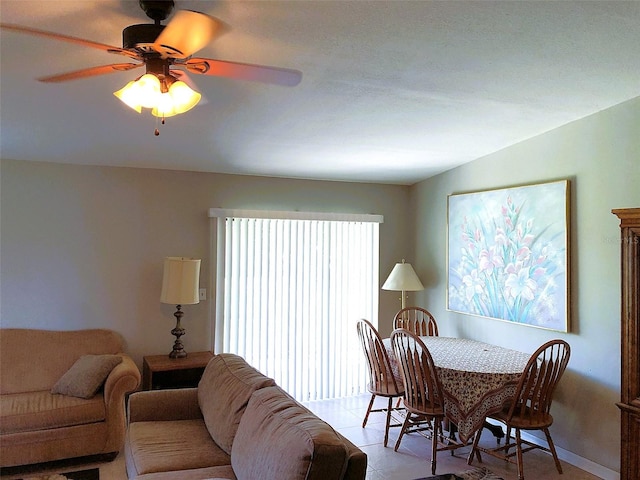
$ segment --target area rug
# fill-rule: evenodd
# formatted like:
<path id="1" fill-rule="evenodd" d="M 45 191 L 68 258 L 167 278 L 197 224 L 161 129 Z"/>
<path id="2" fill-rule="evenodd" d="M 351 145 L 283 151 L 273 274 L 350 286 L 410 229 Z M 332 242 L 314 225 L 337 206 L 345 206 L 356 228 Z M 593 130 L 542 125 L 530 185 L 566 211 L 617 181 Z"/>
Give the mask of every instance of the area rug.
<path id="1" fill-rule="evenodd" d="M 33 476 L 25 477 L 24 476 L 23 480 L 99 480 L 99 468 L 94 468 L 92 469 L 54 474 L 45 474 Z"/>
<path id="2" fill-rule="evenodd" d="M 485 467 L 480 467 L 470 470 L 453 474 L 454 473 L 443 474 L 427 477 L 423 477 L 415 480 L 503 480 L 502 478 L 494 474 Z"/>

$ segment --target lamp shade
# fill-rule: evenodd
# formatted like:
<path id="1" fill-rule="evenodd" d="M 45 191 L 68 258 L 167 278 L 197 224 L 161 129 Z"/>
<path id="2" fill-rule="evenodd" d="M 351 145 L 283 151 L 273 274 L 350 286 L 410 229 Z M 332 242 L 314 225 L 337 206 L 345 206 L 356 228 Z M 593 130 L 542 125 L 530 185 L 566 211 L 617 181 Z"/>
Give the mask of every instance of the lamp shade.
<path id="1" fill-rule="evenodd" d="M 175 305 L 190 304 L 195 304 L 199 303 L 199 277 L 201 260 L 197 259 L 182 257 L 166 257 L 164 260 L 164 266 L 163 281 L 160 302 Z"/>
<path id="2" fill-rule="evenodd" d="M 425 289 L 410 263 L 405 263 L 403 258 L 402 263 L 397 263 L 392 270 L 382 287 L 383 290 L 400 291 L 419 291 Z"/>

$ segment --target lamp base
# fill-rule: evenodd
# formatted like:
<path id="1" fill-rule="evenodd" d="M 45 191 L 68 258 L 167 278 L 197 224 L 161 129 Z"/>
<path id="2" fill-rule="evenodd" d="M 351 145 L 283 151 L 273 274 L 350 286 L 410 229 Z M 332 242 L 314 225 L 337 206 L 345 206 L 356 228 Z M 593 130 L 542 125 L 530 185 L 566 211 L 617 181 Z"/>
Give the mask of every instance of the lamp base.
<path id="1" fill-rule="evenodd" d="M 174 315 L 177 321 L 175 328 L 171 330 L 171 334 L 175 336 L 176 338 L 173 346 L 173 350 L 169 353 L 169 358 L 183 358 L 187 357 L 187 353 L 184 349 L 184 347 L 180 337 L 185 334 L 185 329 L 181 327 L 181 319 L 184 314 L 181 310 L 181 304 L 176 306 L 177 309 Z"/>
<path id="2" fill-rule="evenodd" d="M 187 357 L 187 353 L 184 349 L 182 344 L 178 339 L 174 342 L 173 349 L 169 354 L 169 358 L 183 358 Z"/>

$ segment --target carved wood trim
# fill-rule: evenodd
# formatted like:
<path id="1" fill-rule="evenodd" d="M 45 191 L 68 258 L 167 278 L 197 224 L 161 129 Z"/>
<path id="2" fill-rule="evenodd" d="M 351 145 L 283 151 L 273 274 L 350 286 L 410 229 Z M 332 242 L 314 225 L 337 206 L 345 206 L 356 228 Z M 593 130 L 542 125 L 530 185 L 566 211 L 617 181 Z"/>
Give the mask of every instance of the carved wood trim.
<path id="1" fill-rule="evenodd" d="M 635 480 L 640 469 L 640 208 L 611 210 L 620 219 L 621 237 L 621 380 L 621 401 L 617 404 L 621 411 L 621 455 L 620 476 L 621 480 Z"/>

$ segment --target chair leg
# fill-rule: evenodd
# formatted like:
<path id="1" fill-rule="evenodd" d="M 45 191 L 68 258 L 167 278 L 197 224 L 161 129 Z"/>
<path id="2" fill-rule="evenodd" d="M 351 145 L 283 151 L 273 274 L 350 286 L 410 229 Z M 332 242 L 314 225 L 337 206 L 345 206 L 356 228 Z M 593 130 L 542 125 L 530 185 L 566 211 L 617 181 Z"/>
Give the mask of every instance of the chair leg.
<path id="1" fill-rule="evenodd" d="M 559 460 L 549 431 L 548 428 L 544 428 L 543 430 L 545 434 L 549 447 L 550 450 L 553 456 L 556 466 L 557 469 L 560 474 L 562 474 L 562 468 Z"/>
<path id="2" fill-rule="evenodd" d="M 518 476 L 518 480 L 524 480 L 523 463 L 521 437 L 521 433 L 519 428 L 516 428 L 516 448 L 517 456 Z"/>
<path id="3" fill-rule="evenodd" d="M 368 419 L 370 413 L 376 396 L 375 394 L 372 394 L 371 399 L 368 406 L 364 419 L 362 426 L 363 428 L 366 426 Z"/>
<path id="4" fill-rule="evenodd" d="M 386 447 L 388 442 L 388 438 L 390 425 L 391 418 L 392 406 L 393 398 L 389 396 L 388 401 L 387 413 L 386 422 L 385 432 L 384 443 L 384 447 Z"/>
<path id="5" fill-rule="evenodd" d="M 432 437 L 431 454 L 431 474 L 435 476 L 436 470 L 436 460 L 439 429 L 440 431 L 440 436 L 442 433 L 441 419 L 434 418 L 433 422 L 434 426 Z"/>
<path id="6" fill-rule="evenodd" d="M 401 430 L 395 445 L 394 450 L 395 451 L 397 451 L 400 445 L 403 436 L 409 424 L 411 414 L 408 411 L 401 427 Z"/>
<path id="7" fill-rule="evenodd" d="M 467 462 L 468 465 L 471 465 L 474 457 L 474 453 L 477 457 L 479 462 L 482 463 L 480 452 L 478 448 L 479 441 L 482 434 L 482 432 L 483 428 L 481 428 L 475 433 L 473 445 L 468 457 Z"/>

